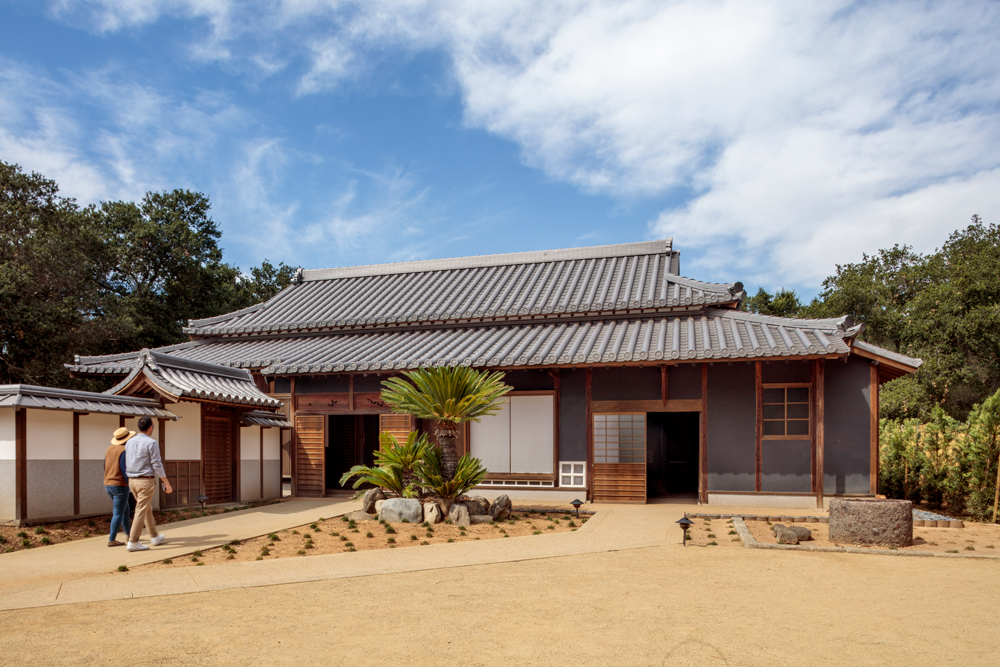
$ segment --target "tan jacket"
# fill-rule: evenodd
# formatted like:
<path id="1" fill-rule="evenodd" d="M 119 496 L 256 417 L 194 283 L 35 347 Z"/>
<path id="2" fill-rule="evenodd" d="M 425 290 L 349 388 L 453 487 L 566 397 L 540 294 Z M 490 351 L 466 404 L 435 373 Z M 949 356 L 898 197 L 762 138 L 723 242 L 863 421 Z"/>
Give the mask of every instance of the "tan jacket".
<path id="1" fill-rule="evenodd" d="M 125 451 L 125 445 L 112 445 L 106 450 L 105 459 L 105 463 L 104 486 L 130 486 L 124 473 L 119 466 L 119 459 L 122 452 Z"/>

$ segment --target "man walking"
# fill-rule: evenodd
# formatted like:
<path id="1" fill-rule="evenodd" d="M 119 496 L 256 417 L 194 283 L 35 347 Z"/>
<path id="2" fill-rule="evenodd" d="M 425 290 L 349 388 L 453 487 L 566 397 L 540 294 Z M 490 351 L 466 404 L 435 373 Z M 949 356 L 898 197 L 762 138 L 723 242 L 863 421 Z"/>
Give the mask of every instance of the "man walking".
<path id="1" fill-rule="evenodd" d="M 148 550 L 148 546 L 141 544 L 139 540 L 144 526 L 148 527 L 152 545 L 157 546 L 164 541 L 163 533 L 157 533 L 152 508 L 152 502 L 156 487 L 157 477 L 163 481 L 166 493 L 172 493 L 172 487 L 166 476 L 160 456 L 158 442 L 152 438 L 153 422 L 149 416 L 142 416 L 137 423 L 139 433 L 127 441 L 125 449 L 126 471 L 131 492 L 138 499 L 127 546 L 127 551 L 137 551 Z"/>

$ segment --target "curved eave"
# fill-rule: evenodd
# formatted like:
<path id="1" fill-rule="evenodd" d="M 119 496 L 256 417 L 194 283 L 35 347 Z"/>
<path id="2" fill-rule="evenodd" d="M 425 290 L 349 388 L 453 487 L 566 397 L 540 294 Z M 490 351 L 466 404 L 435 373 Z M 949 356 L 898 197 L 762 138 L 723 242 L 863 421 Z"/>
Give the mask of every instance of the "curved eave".
<path id="1" fill-rule="evenodd" d="M 881 384 L 895 379 L 916 373 L 924 362 L 920 359 L 911 357 L 890 351 L 860 340 L 852 340 L 851 345 L 851 352 L 856 355 L 876 362 L 878 366 L 878 379 Z"/>

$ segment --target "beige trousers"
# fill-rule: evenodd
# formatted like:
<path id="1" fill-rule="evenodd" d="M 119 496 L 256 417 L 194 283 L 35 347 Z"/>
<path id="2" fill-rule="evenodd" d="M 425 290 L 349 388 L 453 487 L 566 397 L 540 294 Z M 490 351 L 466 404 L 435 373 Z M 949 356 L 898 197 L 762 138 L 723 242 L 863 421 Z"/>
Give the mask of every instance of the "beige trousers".
<path id="1" fill-rule="evenodd" d="M 129 542 L 139 542 L 144 526 L 148 528 L 150 538 L 156 537 L 157 533 L 152 506 L 152 502 L 158 480 L 154 478 L 129 478 L 129 486 L 132 493 L 136 498 L 137 503 L 129 537 Z"/>

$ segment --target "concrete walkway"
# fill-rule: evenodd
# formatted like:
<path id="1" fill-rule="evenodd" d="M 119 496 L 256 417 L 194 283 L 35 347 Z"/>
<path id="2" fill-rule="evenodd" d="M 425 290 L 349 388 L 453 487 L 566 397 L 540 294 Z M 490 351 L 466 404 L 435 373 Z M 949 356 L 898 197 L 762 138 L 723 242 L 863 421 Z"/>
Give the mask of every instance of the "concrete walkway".
<path id="1" fill-rule="evenodd" d="M 335 579 L 559 557 L 672 544 L 680 545 L 681 532 L 675 522 L 686 512 L 706 511 L 698 506 L 674 504 L 586 506 L 598 512 L 579 531 L 521 538 L 430 545 L 420 549 L 390 549 L 202 566 L 117 573 L 119 564 L 131 567 L 226 544 L 233 539 L 242 540 L 309 523 L 322 517 L 333 518 L 360 507 L 358 501 L 330 501 L 298 499 L 254 509 L 164 525 L 165 544 L 140 553 L 104 546 L 106 536 L 0 555 L 0 609 L 14 609 Z M 750 512 L 755 510 L 711 507 L 711 512 Z M 803 510 L 783 512 L 787 514 L 816 514 Z"/>

